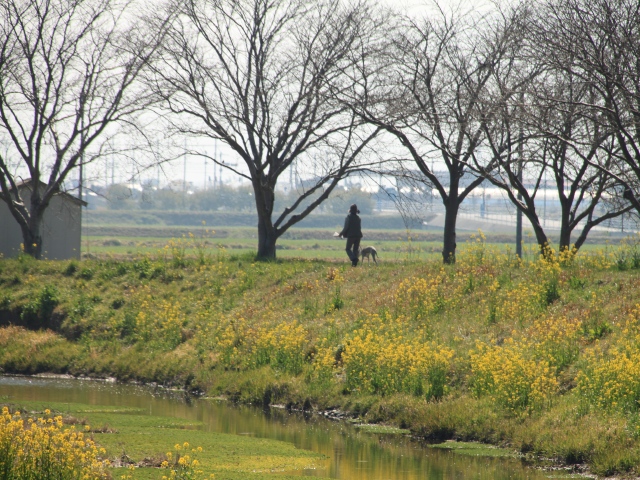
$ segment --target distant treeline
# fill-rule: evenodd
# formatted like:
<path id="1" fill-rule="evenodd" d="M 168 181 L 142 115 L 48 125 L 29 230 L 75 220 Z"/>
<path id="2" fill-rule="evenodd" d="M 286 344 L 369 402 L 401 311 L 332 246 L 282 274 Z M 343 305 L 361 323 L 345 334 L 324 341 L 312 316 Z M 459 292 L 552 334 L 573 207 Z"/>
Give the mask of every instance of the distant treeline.
<path id="1" fill-rule="evenodd" d="M 107 208 L 111 210 L 123 210 L 188 211 L 209 212 L 213 211 L 232 212 L 251 212 L 253 218 L 257 218 L 255 213 L 256 208 L 252 186 L 243 186 L 235 187 L 223 185 L 213 189 L 193 191 L 185 191 L 169 189 L 160 189 L 147 185 L 140 190 L 134 189 L 124 184 L 113 184 L 106 190 Z M 380 194 L 371 194 L 359 188 L 352 188 L 348 191 L 342 190 L 335 191 L 319 208 L 319 213 L 330 214 L 346 214 L 351 204 L 356 203 L 362 214 L 371 214 L 376 206 L 378 195 L 381 201 L 388 201 L 388 197 L 384 192 Z M 291 191 L 279 193 L 276 202 L 275 211 L 281 210 L 299 198 L 300 193 L 294 189 Z M 252 221 L 251 225 L 255 226 L 256 222 Z"/>

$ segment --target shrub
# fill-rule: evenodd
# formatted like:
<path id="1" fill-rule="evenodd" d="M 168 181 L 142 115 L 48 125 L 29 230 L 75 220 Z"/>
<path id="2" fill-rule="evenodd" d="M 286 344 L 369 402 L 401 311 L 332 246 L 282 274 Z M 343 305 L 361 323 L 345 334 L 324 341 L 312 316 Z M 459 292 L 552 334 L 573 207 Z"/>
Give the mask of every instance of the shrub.
<path id="1" fill-rule="evenodd" d="M 615 339 L 615 346 L 608 351 L 603 350 L 597 343 L 594 349 L 586 352 L 582 368 L 577 376 L 577 387 L 583 402 L 583 407 L 594 407 L 606 410 L 622 410 L 630 412 L 638 412 L 640 404 L 640 333 L 640 305 L 636 305 L 627 318 L 624 327 Z"/>
<path id="2" fill-rule="evenodd" d="M 621 349 L 615 349 L 606 356 L 592 352 L 586 355 L 584 368 L 577 374 L 577 387 L 586 407 L 592 406 L 604 410 L 620 409 L 626 411 L 637 411 L 640 400 L 640 353 L 628 351 Z"/>
<path id="3" fill-rule="evenodd" d="M 24 307 L 21 313 L 21 320 L 25 323 L 28 328 L 43 328 L 50 319 L 55 308 L 59 302 L 59 294 L 57 288 L 53 285 L 46 285 L 33 300 L 27 303 Z"/>
<path id="4" fill-rule="evenodd" d="M 551 304 L 560 298 L 559 288 L 559 284 L 557 276 L 552 276 L 548 281 L 544 283 L 544 289 L 543 298 L 546 305 L 550 305 Z"/>
<path id="5" fill-rule="evenodd" d="M 592 292 L 590 302 L 588 315 L 587 315 L 582 324 L 582 332 L 587 341 L 591 343 L 607 335 L 613 331 L 612 327 L 606 319 L 603 311 L 595 292 Z"/>
<path id="6" fill-rule="evenodd" d="M 569 319 L 563 316 L 549 316 L 534 321 L 533 325 L 525 330 L 520 342 L 531 353 L 532 357 L 538 360 L 547 362 L 558 371 L 574 362 L 578 357 L 580 344 L 579 343 L 581 332 L 581 323 L 579 319 Z"/>
<path id="7" fill-rule="evenodd" d="M 105 452 L 99 449 L 91 439 L 86 437 L 83 432 L 77 432 L 74 427 L 64 428 L 61 416 L 53 417 L 47 409 L 44 416 L 36 419 L 26 418 L 19 412 L 10 413 L 8 407 L 3 407 L 0 419 L 0 471 L 2 478 L 19 480 L 49 478 L 59 480 L 84 479 L 89 480 L 110 478 L 106 468 L 109 462 L 99 460 L 99 454 Z"/>
<path id="8" fill-rule="evenodd" d="M 275 328 L 263 327 L 259 328 L 256 334 L 256 340 L 252 352 L 253 362 L 255 366 L 271 365 L 274 369 L 295 374 L 301 373 L 305 358 L 304 350 L 307 344 L 307 334 L 304 328 L 295 321 L 292 323 L 281 323 L 275 326 Z"/>
<path id="9" fill-rule="evenodd" d="M 140 305 L 140 310 L 135 318 L 135 325 L 134 330 L 137 341 L 147 341 L 154 340 L 163 345 L 171 349 L 175 348 L 183 341 L 182 334 L 182 329 L 186 323 L 186 317 L 179 303 L 165 300 L 161 301 L 155 310 L 151 310 L 151 306 L 154 302 L 150 295 L 143 299 Z M 125 320 L 122 325 L 121 332 L 121 336 L 127 336 L 130 331 L 130 326 L 125 315 Z"/>
<path id="10" fill-rule="evenodd" d="M 447 375 L 453 351 L 446 347 L 424 341 L 420 338 L 404 338 L 394 331 L 387 331 L 375 321 L 356 331 L 347 338 L 342 356 L 346 385 L 349 390 L 385 395 L 396 393 L 407 393 L 418 396 L 424 396 L 428 399 L 441 399 L 447 391 Z"/>
<path id="11" fill-rule="evenodd" d="M 503 346 L 493 346 L 478 342 L 476 351 L 471 354 L 472 380 L 472 388 L 477 397 L 486 395 L 490 396 L 494 402 L 514 414 L 528 413 L 534 410 L 540 409 L 549 404 L 552 395 L 556 393 L 558 386 L 554 370 L 547 361 L 529 358 L 523 346 L 509 339 Z"/>
<path id="12" fill-rule="evenodd" d="M 81 278 L 85 280 L 90 280 L 93 278 L 94 274 L 94 270 L 90 268 L 86 267 L 81 269 L 78 275 Z"/>
<path id="13" fill-rule="evenodd" d="M 424 320 L 432 313 L 439 313 L 445 310 L 446 306 L 446 301 L 443 295 L 443 290 L 453 290 L 452 286 L 448 285 L 448 279 L 445 271 L 441 269 L 438 275 L 426 277 L 414 277 L 408 278 L 400 283 L 396 293 L 396 308 L 404 313 L 408 313 L 411 319 L 419 321 Z M 453 297 L 453 292 L 449 291 L 449 297 Z"/>
<path id="14" fill-rule="evenodd" d="M 199 462 L 194 456 L 199 452 L 203 452 L 201 447 L 191 448 L 188 442 L 185 442 L 181 445 L 177 443 L 174 447 L 175 452 L 166 452 L 166 459 L 161 464 L 161 468 L 169 470 L 169 476 L 163 475 L 162 480 L 194 480 L 202 475 L 202 471 L 198 470 Z M 191 453 L 188 452 L 190 448 Z"/>
<path id="15" fill-rule="evenodd" d="M 63 271 L 64 276 L 73 276 L 79 267 L 75 261 L 70 261 L 67 266 Z"/>

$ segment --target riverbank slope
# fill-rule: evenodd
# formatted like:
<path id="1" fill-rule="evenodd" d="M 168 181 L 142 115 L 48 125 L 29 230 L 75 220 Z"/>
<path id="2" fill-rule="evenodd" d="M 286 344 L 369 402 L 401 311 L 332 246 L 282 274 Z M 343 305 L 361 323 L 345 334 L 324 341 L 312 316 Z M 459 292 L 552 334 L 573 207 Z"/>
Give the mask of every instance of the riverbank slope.
<path id="1" fill-rule="evenodd" d="M 28 258 L 0 261 L 0 367 L 4 373 L 30 374 L 48 372 L 118 378 L 123 381 L 154 382 L 255 404 L 280 404 L 289 408 L 341 411 L 371 423 L 383 422 L 410 429 L 414 434 L 432 440 L 475 440 L 506 446 L 535 457 L 571 464 L 587 463 L 597 475 L 640 473 L 640 348 L 640 257 L 632 243 L 586 256 L 556 255 L 524 262 L 492 250 L 480 237 L 462 247 L 455 266 L 443 267 L 438 261 L 385 263 L 354 268 L 319 260 L 293 260 L 256 264 L 250 256 L 196 249 L 190 254 L 179 242 L 168 245 L 163 254 L 121 260 L 101 259 L 65 262 L 35 262 Z"/>

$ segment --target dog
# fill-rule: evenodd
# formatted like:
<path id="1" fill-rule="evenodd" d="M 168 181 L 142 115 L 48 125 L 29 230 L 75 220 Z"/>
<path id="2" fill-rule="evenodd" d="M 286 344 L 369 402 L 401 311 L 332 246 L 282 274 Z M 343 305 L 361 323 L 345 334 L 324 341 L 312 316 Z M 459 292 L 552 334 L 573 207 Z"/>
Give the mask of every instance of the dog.
<path id="1" fill-rule="evenodd" d="M 370 247 L 361 248 L 360 251 L 361 262 L 363 262 L 366 257 L 369 263 L 370 261 L 370 256 L 376 264 L 377 266 L 377 262 L 376 257 L 377 257 L 377 253 L 376 249 L 372 246 L 368 246 Z"/>

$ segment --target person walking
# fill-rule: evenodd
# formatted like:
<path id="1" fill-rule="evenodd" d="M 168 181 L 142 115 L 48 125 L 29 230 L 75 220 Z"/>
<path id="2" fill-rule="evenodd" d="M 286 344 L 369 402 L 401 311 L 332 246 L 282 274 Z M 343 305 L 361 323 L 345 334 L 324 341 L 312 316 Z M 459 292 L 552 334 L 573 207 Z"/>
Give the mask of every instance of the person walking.
<path id="1" fill-rule="evenodd" d="M 349 213 L 346 217 L 343 230 L 340 232 L 339 236 L 347 239 L 346 246 L 346 251 L 348 256 L 352 263 L 353 267 L 357 266 L 358 262 L 359 249 L 361 238 L 363 237 L 361 229 L 361 218 L 357 215 L 361 212 L 358 209 L 356 204 L 350 205 Z"/>

